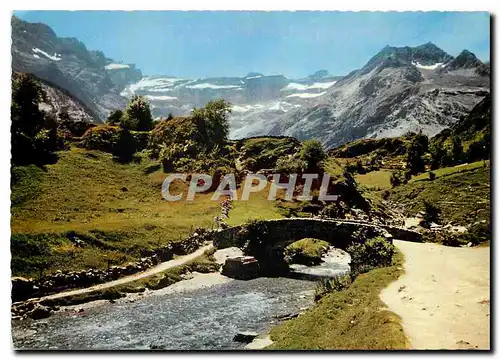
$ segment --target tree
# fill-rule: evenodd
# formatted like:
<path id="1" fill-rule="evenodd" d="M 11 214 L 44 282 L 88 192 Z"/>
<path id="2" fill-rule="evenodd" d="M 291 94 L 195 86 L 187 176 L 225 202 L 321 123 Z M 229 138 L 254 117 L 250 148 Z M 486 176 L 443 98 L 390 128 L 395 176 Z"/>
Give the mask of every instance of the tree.
<path id="1" fill-rule="evenodd" d="M 453 161 L 454 164 L 457 164 L 461 162 L 463 158 L 463 146 L 461 141 L 458 136 L 453 136 L 452 139 L 452 154 L 451 154 Z"/>
<path id="2" fill-rule="evenodd" d="M 12 85 L 12 103 L 11 107 L 12 127 L 13 135 L 22 133 L 26 136 L 32 137 L 43 128 L 44 114 L 39 108 L 39 102 L 43 99 L 44 95 L 43 91 L 39 83 L 28 74 L 22 74 L 19 76 L 13 78 Z"/>
<path id="3" fill-rule="evenodd" d="M 122 110 L 117 109 L 117 110 L 112 111 L 109 115 L 107 119 L 106 124 L 111 125 L 119 125 L 124 115 Z"/>
<path id="4" fill-rule="evenodd" d="M 426 142 L 427 137 L 424 135 L 418 135 L 414 136 L 408 148 L 407 155 L 407 168 L 408 172 L 412 175 L 417 174 L 425 170 L 425 165 L 422 157 L 427 149 L 427 140 Z"/>
<path id="5" fill-rule="evenodd" d="M 11 129 L 11 143 L 12 163 L 16 165 L 21 165 L 33 163 L 37 164 L 41 164 L 52 161 L 54 151 L 61 149 L 64 145 L 64 141 L 61 134 L 58 130 L 58 124 L 54 116 L 47 115 L 39 109 L 39 103 L 44 99 L 45 95 L 38 81 L 28 74 L 22 74 L 20 75 L 15 75 L 12 80 Z"/>
<path id="6" fill-rule="evenodd" d="M 125 110 L 125 116 L 122 117 L 120 124 L 121 127 L 131 130 L 148 131 L 152 129 L 153 125 L 153 118 L 150 110 L 150 106 L 146 99 L 142 96 L 134 95 L 128 104 Z"/>
<path id="7" fill-rule="evenodd" d="M 231 104 L 223 99 L 211 100 L 202 108 L 192 110 L 192 117 L 199 122 L 199 127 L 205 130 L 207 139 L 206 140 L 206 144 L 210 147 L 213 145 L 222 144 L 227 140 L 229 133 L 229 115 L 231 112 Z"/>
<path id="8" fill-rule="evenodd" d="M 301 160 L 302 160 L 307 164 L 306 171 L 319 171 L 322 167 L 322 161 L 326 159 L 327 156 L 325 152 L 321 143 L 317 140 L 311 139 L 313 140 L 307 140 L 303 142 L 302 147 L 299 154 Z"/>

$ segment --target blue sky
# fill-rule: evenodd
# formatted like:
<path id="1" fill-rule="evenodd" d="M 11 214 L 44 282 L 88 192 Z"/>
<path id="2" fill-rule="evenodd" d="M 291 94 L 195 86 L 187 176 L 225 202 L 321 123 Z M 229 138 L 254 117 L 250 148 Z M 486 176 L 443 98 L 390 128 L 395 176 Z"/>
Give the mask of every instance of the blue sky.
<path id="1" fill-rule="evenodd" d="M 159 74 L 186 77 L 229 76 L 242 76 L 251 71 L 273 74 L 281 73 L 290 78 L 304 77 L 319 69 L 326 69 L 336 75 L 342 75 L 362 66 L 377 52 L 386 45 L 397 46 L 415 46 L 431 41 L 454 57 L 464 48 L 473 52 L 483 61 L 489 61 L 490 43 L 489 13 L 483 12 L 255 12 L 227 12 L 137 11 L 133 12 L 111 11 L 21 11 L 14 14 L 27 21 L 44 23 L 52 27 L 59 37 L 76 37 L 92 50 L 102 50 L 108 57 L 128 63 L 134 63 L 147 75 Z"/>

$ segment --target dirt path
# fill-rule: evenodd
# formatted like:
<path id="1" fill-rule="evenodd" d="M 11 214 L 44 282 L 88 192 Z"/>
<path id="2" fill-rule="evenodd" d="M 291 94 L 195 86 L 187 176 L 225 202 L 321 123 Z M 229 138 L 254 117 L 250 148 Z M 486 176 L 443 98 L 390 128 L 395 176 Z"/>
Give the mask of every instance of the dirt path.
<path id="1" fill-rule="evenodd" d="M 381 292 L 381 298 L 391 311 L 401 316 L 403 327 L 414 349 L 490 349 L 490 247 L 468 248 L 447 247 L 435 244 L 394 241 L 395 246 L 405 255 L 405 274 Z"/>
<path id="2" fill-rule="evenodd" d="M 184 264 L 202 255 L 206 251 L 212 249 L 214 245 L 210 244 L 200 248 L 193 253 L 168 261 L 162 263 L 143 272 L 120 278 L 116 280 L 92 286 L 87 288 L 68 291 L 42 297 L 39 300 L 57 299 L 77 295 L 88 293 L 98 290 L 103 290 L 128 283 L 160 273 L 164 271 Z"/>

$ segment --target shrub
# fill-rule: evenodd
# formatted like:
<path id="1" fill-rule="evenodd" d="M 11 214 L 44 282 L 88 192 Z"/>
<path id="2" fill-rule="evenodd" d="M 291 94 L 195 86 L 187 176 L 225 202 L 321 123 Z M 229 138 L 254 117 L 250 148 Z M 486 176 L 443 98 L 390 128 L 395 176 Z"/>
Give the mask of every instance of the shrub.
<path id="1" fill-rule="evenodd" d="M 477 245 L 483 242 L 488 242 L 491 238 L 491 224 L 488 220 L 488 222 L 482 222 L 476 223 L 471 226 L 466 233 L 462 234 L 461 235 L 463 243 L 467 243 L 471 242 L 473 245 Z"/>
<path id="2" fill-rule="evenodd" d="M 436 175 L 435 173 L 431 171 L 430 173 L 429 171 L 429 180 L 431 181 L 435 180 L 436 176 Z"/>
<path id="3" fill-rule="evenodd" d="M 315 294 L 314 298 L 316 302 L 318 301 L 327 294 L 333 292 L 338 291 L 342 291 L 346 289 L 351 285 L 352 281 L 351 277 L 347 274 L 343 274 L 330 279 L 326 278 L 322 279 L 316 283 Z"/>
<path id="4" fill-rule="evenodd" d="M 402 184 L 402 180 L 401 177 L 400 172 L 394 172 L 391 174 L 390 181 L 390 182 L 393 188 Z"/>
<path id="5" fill-rule="evenodd" d="M 393 244 L 380 236 L 368 240 L 363 243 L 355 243 L 349 246 L 347 250 L 351 257 L 351 273 L 355 276 L 360 273 L 366 272 L 374 268 L 391 265 L 393 256 L 395 252 L 395 248 Z"/>
<path id="6" fill-rule="evenodd" d="M 296 156 L 287 156 L 277 160 L 276 165 L 276 172 L 282 174 L 298 174 L 302 173 L 306 165 L 305 161 Z"/>
<path id="7" fill-rule="evenodd" d="M 124 115 L 122 110 L 113 110 L 109 115 L 106 121 L 106 124 L 111 125 L 119 125 Z"/>
<path id="8" fill-rule="evenodd" d="M 385 190 L 381 193 L 383 194 L 381 195 L 384 200 L 387 200 L 390 196 L 390 192 L 389 190 Z"/>
<path id="9" fill-rule="evenodd" d="M 317 140 L 311 139 L 313 140 L 307 140 L 303 142 L 302 147 L 299 154 L 301 160 L 303 160 L 307 165 L 306 171 L 316 172 L 317 170 L 322 168 L 322 164 L 323 160 L 325 160 L 327 156 L 325 152 L 321 143 Z"/>
<path id="10" fill-rule="evenodd" d="M 133 156 L 137 149 L 137 143 L 134 137 L 129 130 L 125 129 L 120 129 L 116 135 L 116 139 L 113 143 L 112 148 L 112 153 L 116 160 L 123 163 L 127 163 L 133 160 Z"/>
<path id="11" fill-rule="evenodd" d="M 432 203 L 426 200 L 424 200 L 424 214 L 422 223 L 421 223 L 423 227 L 429 227 L 431 222 L 438 223 L 439 223 L 440 219 L 441 210 L 435 205 Z"/>
<path id="12" fill-rule="evenodd" d="M 99 125 L 92 128 L 88 129 L 85 133 L 82 138 L 81 145 L 87 149 L 104 151 L 107 152 L 112 152 L 120 130 L 121 129 L 115 126 L 103 125 Z"/>
<path id="13" fill-rule="evenodd" d="M 291 244 L 286 247 L 284 252 L 285 260 L 289 263 L 294 263 L 308 265 L 315 265 L 321 263 L 321 259 L 328 249 L 329 243 L 325 241 L 312 238 L 306 238 L 297 241 Z"/>

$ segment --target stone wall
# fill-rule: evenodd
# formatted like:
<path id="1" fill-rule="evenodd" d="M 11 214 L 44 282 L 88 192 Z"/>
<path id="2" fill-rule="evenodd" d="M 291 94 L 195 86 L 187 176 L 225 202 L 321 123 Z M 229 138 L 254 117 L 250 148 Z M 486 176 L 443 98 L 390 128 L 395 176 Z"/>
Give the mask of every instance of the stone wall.
<path id="1" fill-rule="evenodd" d="M 63 271 L 59 270 L 52 274 L 46 275 L 39 280 L 16 277 L 12 278 L 12 302 L 22 301 L 34 297 L 39 297 L 62 291 L 68 289 L 84 287 L 115 280 L 121 277 L 134 274 L 148 269 L 162 262 L 167 261 L 172 259 L 174 255 L 183 255 L 191 253 L 195 251 L 207 241 L 211 241 L 214 231 L 198 228 L 191 235 L 181 241 L 174 243 L 155 249 L 144 249 L 141 253 L 141 258 L 135 262 L 131 262 L 122 266 L 112 266 L 105 270 L 97 269 L 90 269 L 78 271 Z"/>

